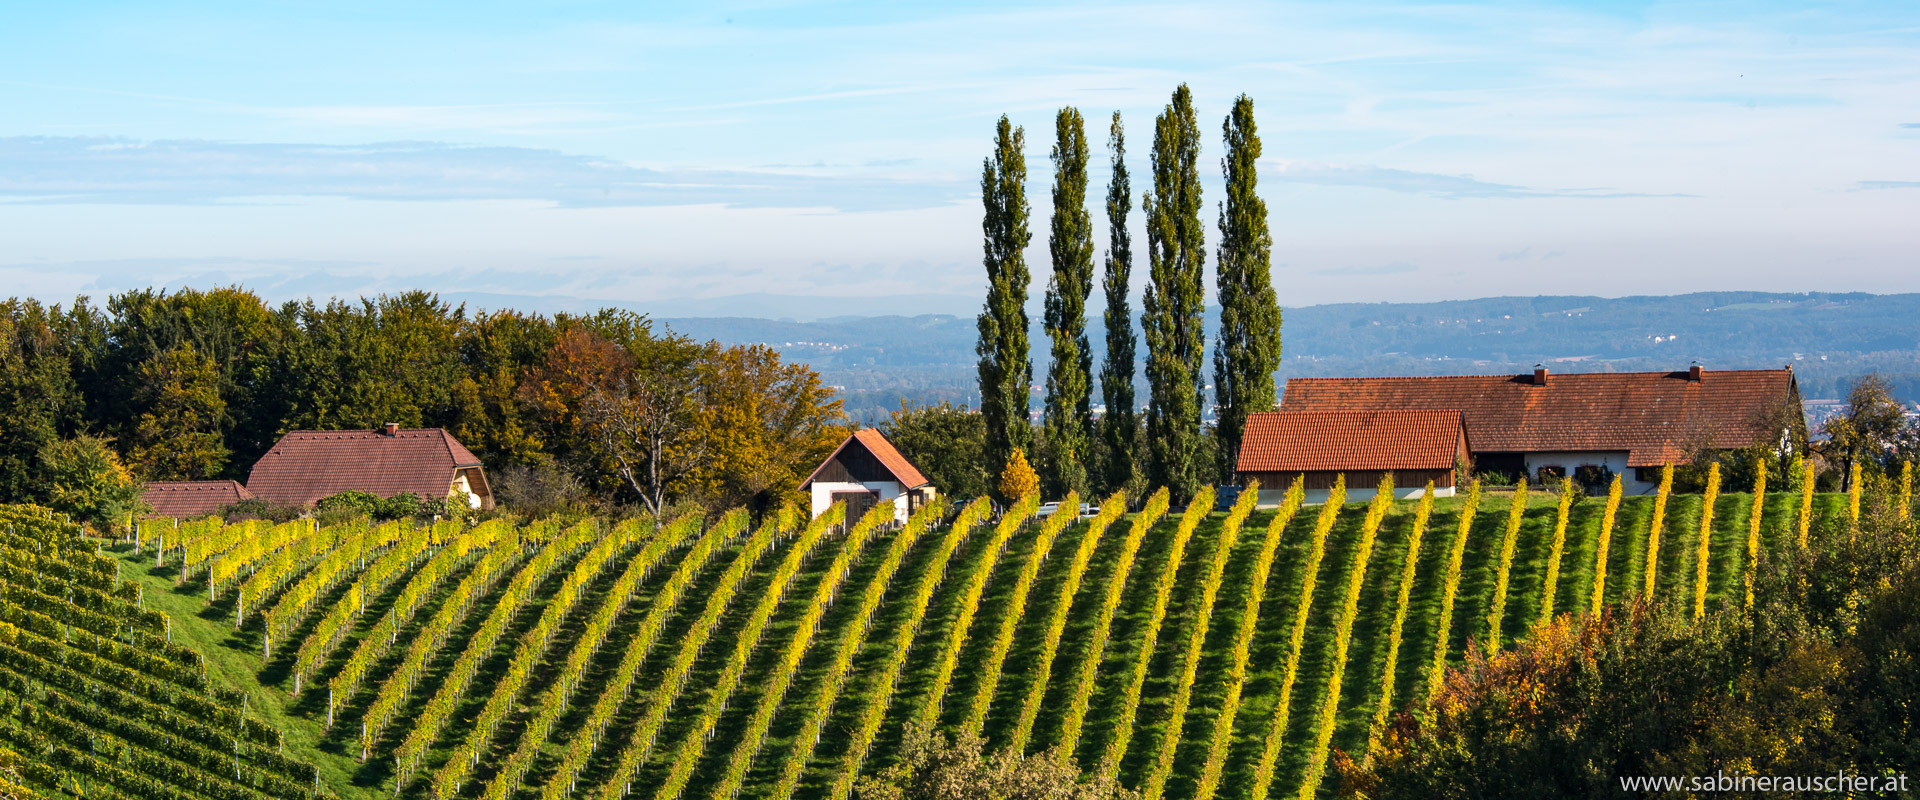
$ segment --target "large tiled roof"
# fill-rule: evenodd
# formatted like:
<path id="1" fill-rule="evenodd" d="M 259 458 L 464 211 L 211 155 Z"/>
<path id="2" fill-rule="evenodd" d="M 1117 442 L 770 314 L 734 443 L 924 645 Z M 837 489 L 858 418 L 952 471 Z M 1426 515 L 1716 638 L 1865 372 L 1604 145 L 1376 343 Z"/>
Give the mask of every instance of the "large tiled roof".
<path id="1" fill-rule="evenodd" d="M 1770 440 L 1779 433 L 1760 423 L 1778 406 L 1798 398 L 1792 371 L 1780 370 L 1704 371 L 1700 380 L 1691 380 L 1688 372 L 1593 373 L 1550 375 L 1543 386 L 1535 384 L 1533 375 L 1358 378 L 1295 378 L 1287 381 L 1281 411 L 1456 409 L 1462 414 L 1474 452 L 1629 451 L 1629 466 L 1651 466 L 1673 462 L 1695 447 L 1739 448 Z"/>
<path id="2" fill-rule="evenodd" d="M 254 465 L 246 487 L 255 495 L 278 505 L 306 505 L 328 496 L 353 489 L 387 497 L 407 491 L 423 498 L 442 498 L 448 494 L 457 469 L 481 465 L 479 459 L 441 428 L 421 429 L 400 429 L 390 436 L 383 431 L 295 431 L 287 434 Z"/>
<path id="3" fill-rule="evenodd" d="M 1454 410 L 1397 410 L 1387 411 L 1277 412 L 1249 414 L 1237 466 L 1238 472 L 1441 470 L 1453 468 L 1463 432 L 1462 415 Z"/>
<path id="4" fill-rule="evenodd" d="M 803 489 L 814 482 L 823 470 L 849 447 L 856 443 L 874 456 L 905 489 L 913 489 L 928 484 L 929 480 L 877 430 L 869 428 L 855 431 L 800 485 Z"/>
<path id="5" fill-rule="evenodd" d="M 254 497 L 245 486 L 233 480 L 211 481 L 154 481 L 145 483 L 142 496 L 154 516 L 179 518 L 200 517 L 211 513 L 221 507 Z"/>

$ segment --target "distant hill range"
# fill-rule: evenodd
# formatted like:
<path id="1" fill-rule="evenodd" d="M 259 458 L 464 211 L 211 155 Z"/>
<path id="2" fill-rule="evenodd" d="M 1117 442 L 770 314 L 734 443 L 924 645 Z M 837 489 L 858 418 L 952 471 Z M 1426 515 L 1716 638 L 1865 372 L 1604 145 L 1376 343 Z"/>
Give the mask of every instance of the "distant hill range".
<path id="1" fill-rule="evenodd" d="M 1794 367 L 1807 399 L 1839 398 L 1852 379 L 1873 370 L 1892 380 L 1903 402 L 1920 402 L 1920 295 L 1719 292 L 1615 298 L 1568 296 L 1504 297 L 1428 303 L 1333 304 L 1284 309 L 1282 365 L 1275 380 L 1296 376 L 1493 374 L 1525 372 L 1540 362 L 1559 372 L 1681 370 L 1696 359 L 1711 369 Z M 813 366 L 841 391 L 855 417 L 871 419 L 907 401 L 976 403 L 973 318 L 948 315 L 831 317 L 808 322 L 740 317 L 694 317 L 656 313 L 675 331 L 730 343 L 764 343 Z M 1044 375 L 1048 346 L 1035 309 L 1032 336 L 1036 384 Z M 1088 331 L 1097 364 L 1105 349 L 1097 310 L 1093 310 Z M 887 303 L 847 299 L 844 308 L 889 309 Z M 1209 348 L 1215 309 L 1208 309 Z"/>

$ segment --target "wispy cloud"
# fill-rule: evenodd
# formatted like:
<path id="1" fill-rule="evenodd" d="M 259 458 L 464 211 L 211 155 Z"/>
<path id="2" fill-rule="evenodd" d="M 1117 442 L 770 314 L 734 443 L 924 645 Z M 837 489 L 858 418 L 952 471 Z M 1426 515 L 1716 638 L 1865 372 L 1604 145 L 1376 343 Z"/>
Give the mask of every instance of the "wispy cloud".
<path id="1" fill-rule="evenodd" d="M 1856 184 L 1856 190 L 1862 190 L 1907 189 L 1920 188 L 1920 181 L 1902 181 L 1874 180 L 1872 181 L 1861 181 Z"/>
<path id="2" fill-rule="evenodd" d="M 219 204 L 266 197 L 333 196 L 369 200 L 538 200 L 569 207 L 712 205 L 743 207 L 828 208 L 851 211 L 928 208 L 967 198 L 972 187 L 922 176 L 898 180 L 857 173 L 652 169 L 600 158 L 532 148 L 458 145 L 434 142 L 391 142 L 352 146 L 275 143 L 237 143 L 188 140 L 137 141 L 102 137 L 0 137 L 0 203 Z"/>
<path id="3" fill-rule="evenodd" d="M 1325 186 L 1347 186 L 1371 188 L 1450 199 L 1475 198 L 1575 198 L 1598 199 L 1663 197 L 1695 197 L 1690 194 L 1628 192 L 1604 187 L 1549 189 L 1483 181 L 1469 175 L 1449 175 L 1365 165 L 1328 164 L 1297 161 L 1279 161 L 1272 178 L 1279 181 Z"/>
<path id="4" fill-rule="evenodd" d="M 1312 269 L 1309 273 L 1317 276 L 1344 277 L 1382 276 L 1417 272 L 1417 267 L 1405 262 L 1395 262 L 1385 264 L 1362 266 L 1352 265 L 1334 268 Z"/>

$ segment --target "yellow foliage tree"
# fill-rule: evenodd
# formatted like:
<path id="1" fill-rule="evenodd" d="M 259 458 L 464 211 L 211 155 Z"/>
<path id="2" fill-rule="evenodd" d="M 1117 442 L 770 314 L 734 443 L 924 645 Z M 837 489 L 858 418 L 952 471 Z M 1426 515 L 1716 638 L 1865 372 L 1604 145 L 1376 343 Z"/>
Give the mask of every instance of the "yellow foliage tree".
<path id="1" fill-rule="evenodd" d="M 1001 474 L 998 489 L 1003 501 L 1016 502 L 1038 492 L 1039 488 L 1038 476 L 1029 463 L 1024 451 L 1016 448 Z"/>

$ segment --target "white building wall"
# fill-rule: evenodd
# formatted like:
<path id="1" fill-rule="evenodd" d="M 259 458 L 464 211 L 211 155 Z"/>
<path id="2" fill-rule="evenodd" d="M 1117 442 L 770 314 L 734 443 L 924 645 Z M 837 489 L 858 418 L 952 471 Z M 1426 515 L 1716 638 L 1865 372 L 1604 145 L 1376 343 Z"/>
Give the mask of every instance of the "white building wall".
<path id="1" fill-rule="evenodd" d="M 866 490 L 875 494 L 879 503 L 891 503 L 894 507 L 896 521 L 903 523 L 908 519 L 908 496 L 897 481 L 856 483 L 848 482 L 815 482 L 811 488 L 811 517 L 818 517 L 832 505 L 832 494 Z"/>
<path id="2" fill-rule="evenodd" d="M 1259 489 L 1256 508 L 1263 509 L 1278 508 L 1284 500 L 1287 489 Z M 1355 489 L 1349 489 L 1346 495 L 1347 502 L 1369 502 L 1377 495 L 1378 487 L 1366 487 Z M 1325 504 L 1332 491 L 1328 489 L 1310 489 L 1303 492 L 1303 503 L 1310 505 Z M 1416 487 L 1396 487 L 1394 493 L 1397 500 L 1418 500 L 1425 490 L 1424 485 Z M 1456 493 L 1454 487 L 1436 487 L 1434 491 L 1435 497 L 1452 497 Z"/>
<path id="3" fill-rule="evenodd" d="M 1657 482 L 1644 482 L 1636 479 L 1636 470 L 1627 466 L 1629 453 L 1625 451 L 1609 451 L 1605 452 L 1551 452 L 1529 453 L 1523 457 L 1530 481 L 1537 481 L 1539 468 L 1543 466 L 1559 466 L 1569 475 L 1581 466 L 1604 466 L 1613 473 L 1622 476 L 1623 496 L 1651 495 L 1657 492 Z"/>

